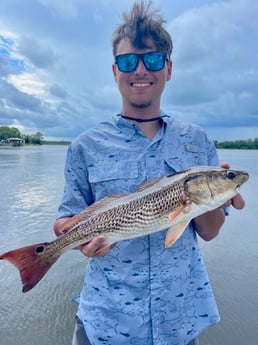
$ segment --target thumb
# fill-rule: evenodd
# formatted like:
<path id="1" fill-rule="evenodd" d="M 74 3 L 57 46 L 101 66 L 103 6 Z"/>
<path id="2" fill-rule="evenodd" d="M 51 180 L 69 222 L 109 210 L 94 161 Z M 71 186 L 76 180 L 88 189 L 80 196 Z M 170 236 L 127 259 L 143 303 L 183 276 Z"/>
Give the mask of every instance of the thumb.
<path id="1" fill-rule="evenodd" d="M 220 167 L 225 169 L 229 169 L 230 168 L 230 164 L 227 162 L 222 162 L 221 164 L 220 162 Z"/>

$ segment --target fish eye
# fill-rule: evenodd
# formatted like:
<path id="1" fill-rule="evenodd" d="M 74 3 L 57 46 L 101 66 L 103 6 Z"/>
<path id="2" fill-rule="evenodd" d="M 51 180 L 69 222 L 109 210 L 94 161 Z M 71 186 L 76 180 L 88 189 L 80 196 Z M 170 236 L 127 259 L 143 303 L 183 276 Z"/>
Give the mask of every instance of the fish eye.
<path id="1" fill-rule="evenodd" d="M 234 179 L 236 176 L 236 174 L 232 171 L 227 171 L 227 177 L 230 179 Z"/>

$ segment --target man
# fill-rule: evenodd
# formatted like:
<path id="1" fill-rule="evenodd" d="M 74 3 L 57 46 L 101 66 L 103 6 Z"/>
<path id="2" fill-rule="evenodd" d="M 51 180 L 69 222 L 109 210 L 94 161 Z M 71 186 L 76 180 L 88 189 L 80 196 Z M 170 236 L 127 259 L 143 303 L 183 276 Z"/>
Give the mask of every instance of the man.
<path id="1" fill-rule="evenodd" d="M 214 146 L 201 128 L 177 120 L 164 114 L 160 109 L 161 97 L 166 82 L 170 80 L 172 72 L 172 39 L 163 26 L 164 21 L 156 11 L 151 11 L 150 4 L 135 3 L 130 13 L 124 15 L 124 21 L 113 34 L 113 52 L 115 61 L 112 67 L 114 76 L 122 98 L 121 114 L 115 115 L 111 119 L 84 133 L 73 142 L 68 150 L 65 171 L 65 189 L 58 216 L 54 228 L 57 235 L 62 233 L 60 225 L 69 217 L 73 216 L 89 205 L 107 195 L 135 192 L 138 185 L 147 180 L 176 172 L 197 165 L 218 165 L 218 159 Z M 174 345 L 197 344 L 197 337 L 202 330 L 219 322 L 219 315 L 198 245 L 197 234 L 206 240 L 212 240 L 217 234 L 225 219 L 223 207 L 196 218 L 186 230 L 180 239 L 169 249 L 164 248 L 165 230 L 155 234 L 127 241 L 122 241 L 110 247 L 106 245 L 104 237 L 98 236 L 89 243 L 81 247 L 82 254 L 92 258 L 89 262 L 80 298 L 76 329 L 73 341 L 73 345 L 125 345 L 129 344 L 138 345 Z M 239 195 L 230 202 L 237 208 L 242 208 L 245 204 Z"/>

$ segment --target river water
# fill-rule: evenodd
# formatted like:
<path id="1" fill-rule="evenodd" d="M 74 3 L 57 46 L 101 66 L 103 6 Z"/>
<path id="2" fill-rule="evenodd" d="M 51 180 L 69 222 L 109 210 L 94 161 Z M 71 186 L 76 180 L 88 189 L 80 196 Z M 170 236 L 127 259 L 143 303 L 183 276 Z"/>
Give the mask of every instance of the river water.
<path id="1" fill-rule="evenodd" d="M 230 162 L 232 168 L 248 170 L 251 179 L 243 186 L 241 191 L 246 201 L 246 208 L 241 211 L 232 210 L 219 236 L 211 242 L 201 242 L 201 246 L 222 319 L 219 325 L 204 332 L 200 338 L 200 345 L 258 345 L 258 229 L 256 216 L 258 212 L 258 151 L 219 150 L 220 160 Z M 45 146 L 27 146 L 16 148 L 0 147 L 0 253 L 18 247 L 54 239 L 52 227 L 63 188 L 63 169 L 67 146 Z M 21 285 L 18 271 L 9 263 L 0 261 L 0 345 L 70 345 L 73 331 L 76 305 L 71 299 L 79 293 L 87 260 L 77 251 L 70 251 L 62 256 L 36 288 L 25 294 L 21 293 Z"/>

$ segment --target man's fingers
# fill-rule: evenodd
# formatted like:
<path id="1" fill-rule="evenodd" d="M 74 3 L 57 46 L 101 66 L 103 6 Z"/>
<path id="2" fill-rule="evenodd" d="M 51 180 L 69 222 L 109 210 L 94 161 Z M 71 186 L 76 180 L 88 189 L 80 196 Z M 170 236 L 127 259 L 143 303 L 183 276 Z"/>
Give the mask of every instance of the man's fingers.
<path id="1" fill-rule="evenodd" d="M 80 248 L 83 254 L 87 256 L 87 257 L 104 256 L 109 252 L 109 250 L 115 246 L 115 244 L 110 245 L 104 244 L 105 240 L 106 239 L 102 236 L 97 236 L 90 242 L 86 244 L 81 246 Z"/>
<path id="2" fill-rule="evenodd" d="M 95 256 L 97 251 L 101 249 L 105 240 L 106 239 L 102 236 L 98 236 L 94 238 L 90 241 L 90 242 L 86 244 L 81 246 L 81 249 L 82 253 L 88 257 L 90 257 Z"/>
<path id="3" fill-rule="evenodd" d="M 222 162 L 221 164 L 220 162 L 220 167 L 225 169 L 229 169 L 230 168 L 230 164 L 227 162 Z"/>
<path id="4" fill-rule="evenodd" d="M 240 195 L 242 194 L 238 194 L 232 198 L 232 203 L 233 207 L 239 210 L 244 208 L 245 206 L 245 202 L 242 196 Z"/>

